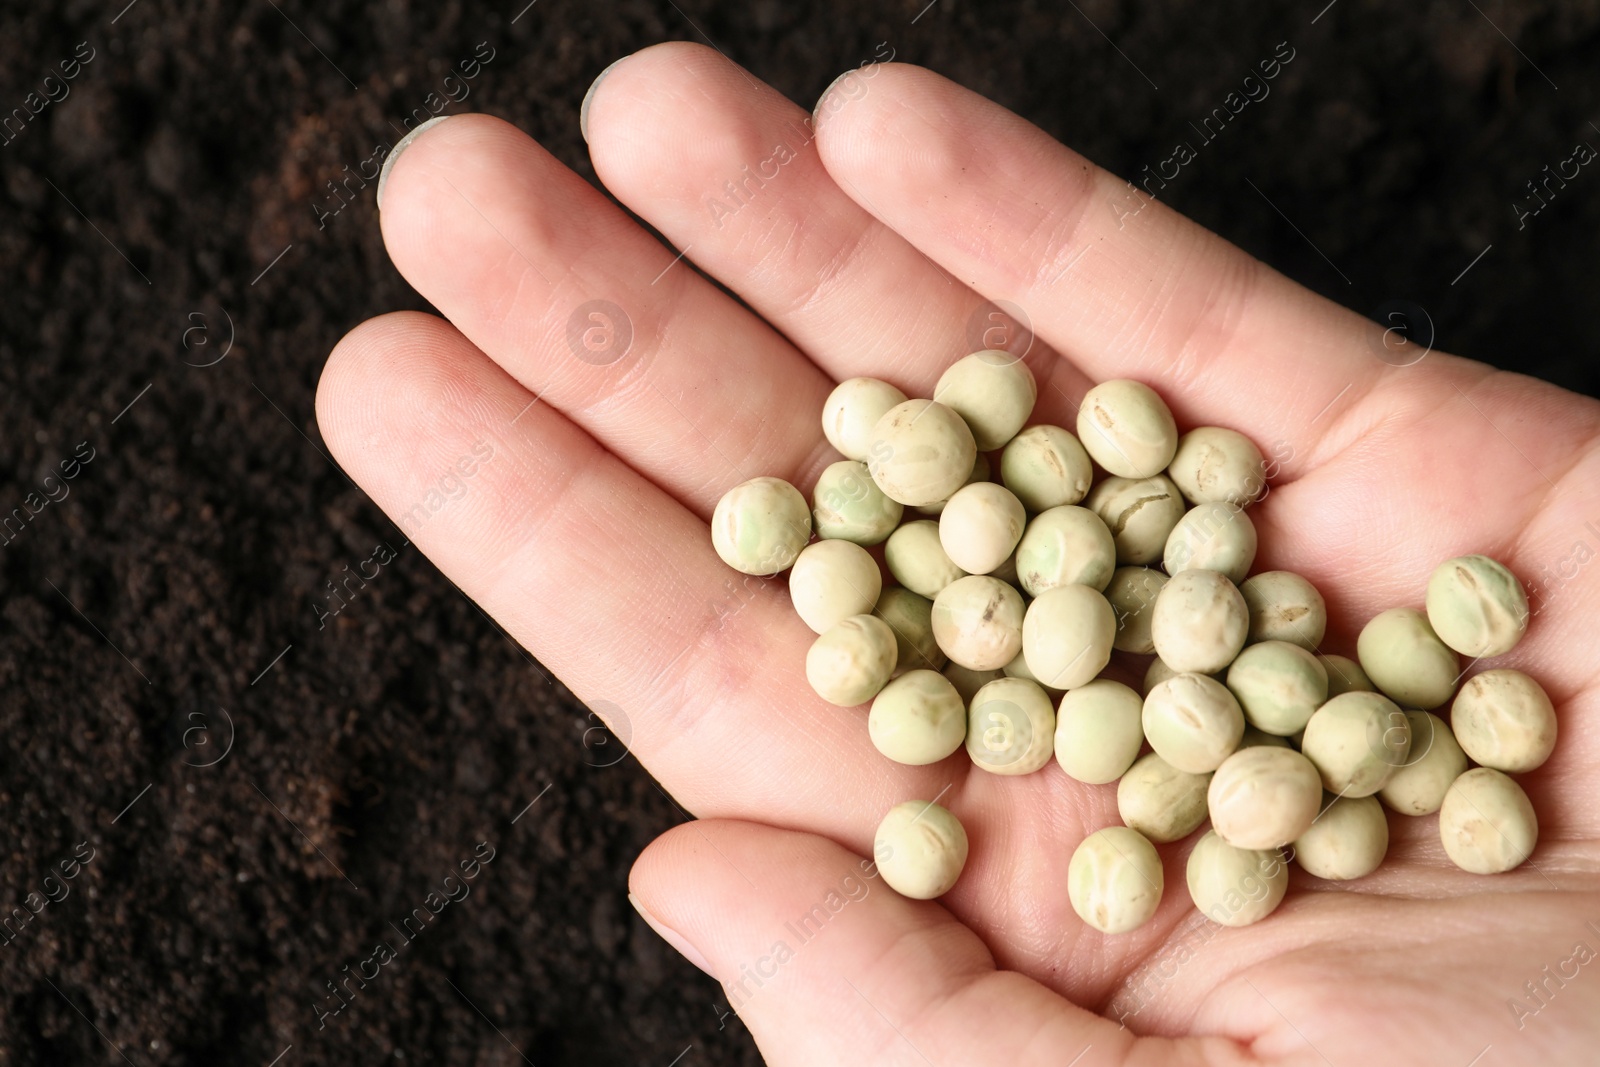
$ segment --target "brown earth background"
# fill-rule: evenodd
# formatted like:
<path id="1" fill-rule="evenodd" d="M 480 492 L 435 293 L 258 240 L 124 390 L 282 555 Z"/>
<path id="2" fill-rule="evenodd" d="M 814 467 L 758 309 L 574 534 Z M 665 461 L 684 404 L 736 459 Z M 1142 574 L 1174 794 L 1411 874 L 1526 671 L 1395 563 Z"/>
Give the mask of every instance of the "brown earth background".
<path id="1" fill-rule="evenodd" d="M 1162 194 L 1167 201 L 1315 290 L 1444 348 L 1593 394 L 1600 383 L 1596 274 L 1600 166 L 1588 166 L 1519 230 L 1527 183 L 1600 136 L 1600 2 L 1318 0 L 1288 4 L 835 0 L 442 2 L 69 0 L 0 4 L 0 109 L 27 108 L 67 86 L 0 144 L 0 513 L 66 491 L 0 540 L 0 915 L 52 885 L 69 890 L 0 947 L 0 1064 L 267 1065 L 372 1064 L 704 1065 L 760 1062 L 737 1019 L 720 1030 L 721 990 L 655 938 L 626 904 L 627 869 L 648 840 L 684 818 L 633 758 L 421 555 L 327 457 L 312 410 L 326 352 L 354 324 L 384 310 L 426 307 L 385 257 L 370 185 L 334 216 L 326 183 L 358 169 L 462 59 L 493 49 L 458 110 L 485 110 L 518 124 L 592 182 L 576 112 L 592 77 L 614 58 L 663 39 L 706 40 L 808 107 L 835 75 L 889 47 L 1007 105 L 1124 177 L 1158 160 L 1283 40 L 1297 58 Z M 350 1008 L 319 1030 L 313 1005 L 485 840 L 495 858 Z M 327 585 L 364 566 L 378 575 L 332 619 L 318 620 Z M 93 856 L 68 882 L 57 872 L 75 857 Z"/>

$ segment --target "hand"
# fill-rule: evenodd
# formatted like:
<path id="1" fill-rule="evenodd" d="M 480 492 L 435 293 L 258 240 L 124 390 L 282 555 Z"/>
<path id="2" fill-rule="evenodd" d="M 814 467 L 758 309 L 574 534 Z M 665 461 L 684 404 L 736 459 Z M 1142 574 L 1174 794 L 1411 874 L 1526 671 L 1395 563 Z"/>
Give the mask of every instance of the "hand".
<path id="1" fill-rule="evenodd" d="M 445 317 L 393 314 L 361 324 L 333 352 L 318 392 L 318 419 L 339 461 L 434 562 L 583 699 L 607 710 L 639 759 L 699 819 L 663 835 L 636 863 L 630 887 L 651 924 L 717 978 L 773 1065 L 1237 1063 L 1490 1065 L 1591 1062 L 1600 1032 L 1600 809 L 1595 576 L 1581 569 L 1600 547 L 1600 405 L 1546 384 L 1440 353 L 1386 361 L 1383 328 L 1302 289 L 1156 201 L 1129 215 L 1127 186 L 998 106 L 923 69 L 894 64 L 857 70 L 826 93 L 813 140 L 802 110 L 708 48 L 666 43 L 627 58 L 591 91 L 586 133 L 597 175 L 618 199 L 748 306 L 730 297 L 520 131 L 487 116 L 457 116 L 423 133 L 389 170 L 382 203 L 383 238 L 398 269 Z M 1469 551 L 1501 558 L 1533 587 L 1538 615 L 1506 665 L 1528 668 L 1556 700 L 1563 731 L 1553 759 L 1524 780 L 1543 832 L 1533 860 L 1510 874 L 1482 878 L 1452 868 L 1438 843 L 1437 819 L 1390 816 L 1394 842 L 1380 872 L 1333 885 L 1295 871 L 1288 900 L 1263 924 L 1234 930 L 1200 920 L 1184 889 L 1185 844 L 1164 848 L 1166 893 L 1155 919 L 1132 934 L 1106 938 L 1076 918 L 1064 889 L 1068 857 L 1088 831 L 1117 822 L 1113 786 L 1083 787 L 1052 766 L 1020 780 L 975 771 L 962 754 L 925 769 L 892 765 L 870 747 L 861 711 L 830 708 L 809 693 L 802 666 L 812 635 L 789 608 L 784 581 L 742 580 L 714 556 L 706 523 L 720 493 L 753 475 L 781 475 L 806 491 L 831 457 L 818 414 L 835 380 L 872 374 L 921 396 L 987 325 L 985 297 L 1024 308 L 1036 337 L 1026 357 L 1041 387 L 1034 421 L 1074 426 L 1074 403 L 1094 380 L 1131 376 L 1156 386 L 1183 425 L 1240 428 L 1281 462 L 1270 496 L 1251 513 L 1262 535 L 1258 569 L 1291 568 L 1316 582 L 1331 604 L 1328 650 L 1351 654 L 1360 624 L 1385 607 L 1418 603 L 1435 563 Z M 878 818 L 896 801 L 938 796 L 968 827 L 972 856 L 956 889 L 937 904 L 902 900 L 863 868 Z"/>

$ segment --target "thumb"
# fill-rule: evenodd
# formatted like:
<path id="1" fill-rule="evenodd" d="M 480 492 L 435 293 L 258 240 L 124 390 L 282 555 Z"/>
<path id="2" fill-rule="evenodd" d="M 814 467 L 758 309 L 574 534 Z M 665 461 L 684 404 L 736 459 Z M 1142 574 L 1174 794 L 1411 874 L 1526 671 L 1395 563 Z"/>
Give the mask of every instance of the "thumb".
<path id="1" fill-rule="evenodd" d="M 1120 1065 L 1135 1060 L 1179 1064 L 1199 1050 L 1172 1042 L 1141 1039 L 1019 974 L 999 970 L 980 939 L 939 904 L 904 899 L 880 880 L 872 863 L 823 838 L 739 821 L 702 820 L 675 827 L 647 847 L 630 873 L 630 897 L 648 923 L 681 953 L 720 981 L 730 1008 L 744 1021 L 771 1067 L 880 1064 L 915 1066 L 1003 1064 L 1007 1067 Z"/>

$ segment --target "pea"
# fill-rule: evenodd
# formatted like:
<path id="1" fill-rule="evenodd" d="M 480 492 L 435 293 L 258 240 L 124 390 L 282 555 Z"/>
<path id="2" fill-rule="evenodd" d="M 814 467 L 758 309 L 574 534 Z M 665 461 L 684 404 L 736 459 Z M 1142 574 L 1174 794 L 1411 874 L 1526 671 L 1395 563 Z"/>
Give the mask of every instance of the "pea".
<path id="1" fill-rule="evenodd" d="M 871 378 L 858 377 L 845 380 L 837 385 L 824 403 L 822 421 L 824 435 L 832 446 L 849 460 L 864 461 L 869 457 L 873 429 L 885 413 L 908 400 L 905 394 L 891 384 Z"/>
<path id="2" fill-rule="evenodd" d="M 1341 797 L 1324 793 L 1323 809 L 1310 827 L 1293 842 L 1294 858 L 1303 869 L 1314 876 L 1330 880 L 1351 880 L 1364 877 L 1377 869 L 1386 855 L 1389 839 L 1387 819 L 1377 797 Z"/>
<path id="3" fill-rule="evenodd" d="M 1503 564 L 1483 555 L 1469 555 L 1445 561 L 1436 568 L 1427 584 L 1426 605 L 1429 622 L 1442 641 L 1456 652 L 1474 658 L 1497 656 L 1510 651 L 1521 639 L 1527 628 L 1529 611 L 1526 594 L 1520 582 Z"/>
<path id="4" fill-rule="evenodd" d="M 1093 679 L 1109 663 L 1116 626 L 1111 606 L 1099 592 L 1084 585 L 1068 585 L 1045 591 L 1028 605 L 1022 627 L 1022 648 L 1029 669 L 1044 685 L 1059 689 L 1072 689 Z"/>
<path id="5" fill-rule="evenodd" d="M 1439 707 L 1450 700 L 1461 671 L 1456 654 L 1437 637 L 1423 612 L 1410 608 L 1397 608 L 1383 612 L 1368 622 L 1359 635 L 1357 649 L 1360 665 L 1379 691 L 1402 705 L 1423 709 Z"/>
<path id="6" fill-rule="evenodd" d="M 742 573 L 756 575 L 774 575 L 791 566 L 806 546 L 811 534 L 811 514 L 803 496 L 788 482 L 772 477 L 758 477 L 742 483 L 722 496 L 715 507 L 711 523 L 712 545 L 722 561 Z"/>
<path id="7" fill-rule="evenodd" d="M 1324 598 L 1308 580 L 1297 574 L 1282 570 L 1261 572 L 1243 581 L 1239 588 L 1245 601 L 1249 618 L 1248 641 L 1282 640 L 1314 652 L 1324 639 L 1327 623 L 1327 610 Z"/>
<path id="8" fill-rule="evenodd" d="M 1155 651 L 1151 629 L 1154 602 L 1169 578 L 1164 574 L 1152 568 L 1130 566 L 1117 568 L 1106 589 L 1106 596 L 1116 616 L 1118 629 L 1113 642 L 1117 650 L 1138 654 L 1147 654 Z"/>
<path id="9" fill-rule="evenodd" d="M 1273 912 L 1283 900 L 1288 887 L 1288 866 L 1279 851 L 1243 849 L 1230 845 L 1213 830 L 1201 837 L 1187 859 L 1186 879 L 1191 898 L 1200 912 L 1221 925 L 1239 927 L 1259 922 Z"/>
<path id="10" fill-rule="evenodd" d="M 1267 733 L 1247 723 L 1244 732 L 1239 744 L 1239 749 L 1257 746 L 1268 746 L 1298 750 L 1291 737 Z"/>
<path id="11" fill-rule="evenodd" d="M 1244 718 L 1237 701 L 1227 687 L 1202 674 L 1182 673 L 1155 686 L 1144 699 L 1142 714 L 1144 733 L 1155 752 L 1178 769 L 1193 774 L 1215 771 L 1236 749 L 1244 731 Z"/>
<path id="12" fill-rule="evenodd" d="M 1246 646 L 1227 669 L 1226 684 L 1237 699 L 1249 724 L 1269 733 L 1287 736 L 1303 730 L 1313 713 L 1327 700 L 1328 680 L 1326 670 L 1317 658 L 1300 646 L 1281 641 L 1272 640 Z"/>
<path id="13" fill-rule="evenodd" d="M 946 665 L 946 657 L 938 645 L 932 622 L 932 601 L 899 587 L 892 587 L 882 591 L 872 614 L 884 621 L 894 633 L 897 647 L 897 674 L 913 669 L 940 670 Z"/>
<path id="14" fill-rule="evenodd" d="M 1041 769 L 1051 758 L 1054 748 L 1055 716 L 1051 700 L 1037 683 L 1008 677 L 989 682 L 972 699 L 967 719 L 966 748 L 975 766 L 992 773 L 1004 775 L 1025 775 Z"/>
<path id="15" fill-rule="evenodd" d="M 896 636 L 885 622 L 871 615 L 861 614 L 840 621 L 816 639 L 807 654 L 806 673 L 813 690 L 826 701 L 839 706 L 856 706 L 872 699 L 889 680 L 897 661 Z"/>
<path id="16" fill-rule="evenodd" d="M 1057 506 L 1078 504 L 1091 488 L 1093 472 L 1090 458 L 1078 439 L 1065 429 L 1049 425 L 1036 425 L 1022 430 L 1006 445 L 1000 461 L 1001 482 L 1016 495 L 1030 512 L 1041 513 Z"/>
<path id="17" fill-rule="evenodd" d="M 1468 760 L 1449 727 L 1434 713 L 1409 709 L 1406 714 L 1411 737 L 1411 746 L 1405 763 L 1395 771 L 1378 793 L 1380 800 L 1393 810 L 1401 814 L 1416 816 L 1431 814 L 1438 810 L 1449 787 L 1467 769 Z"/>
<path id="18" fill-rule="evenodd" d="M 944 667 L 942 673 L 955 687 L 961 696 L 965 706 L 969 705 L 974 695 L 988 682 L 1006 676 L 1003 670 L 975 671 L 952 662 Z"/>
<path id="19" fill-rule="evenodd" d="M 958 413 L 941 404 L 925 400 L 909 400 L 890 409 L 873 428 L 867 460 L 869 471 L 880 489 L 890 498 L 908 506 L 929 505 L 948 499 L 972 474 L 977 452 L 970 429 Z"/>
<path id="20" fill-rule="evenodd" d="M 1541 767 L 1553 751 L 1557 735 L 1557 720 L 1550 697 L 1534 679 L 1517 670 L 1499 669 L 1482 672 L 1467 681 L 1452 703 L 1451 721 L 1456 739 L 1465 754 L 1480 765 L 1511 773 L 1522 773 Z"/>
<path id="21" fill-rule="evenodd" d="M 1016 548 L 1016 573 L 1023 589 L 1031 596 L 1037 596 L 1050 589 L 1069 584 L 1085 585 L 1098 590 L 1105 590 L 1116 568 L 1116 550 L 1110 531 L 1093 511 L 1073 505 L 1062 505 L 1040 513 L 1029 522 Z"/>
<path id="22" fill-rule="evenodd" d="M 1119 815 L 1126 825 L 1158 843 L 1179 841 L 1194 831 L 1206 820 L 1208 813 L 1207 791 L 1212 777 L 1211 773 L 1195 774 L 1181 771 L 1153 752 L 1137 759 L 1118 782 L 1117 801 Z"/>
<path id="23" fill-rule="evenodd" d="M 1118 564 L 1150 565 L 1160 562 L 1169 536 L 1185 512 L 1184 502 L 1175 485 L 1163 475 L 1140 479 L 1109 477 L 1096 483 L 1084 501 L 1084 505 L 1100 517 L 1112 534 Z"/>
<path id="24" fill-rule="evenodd" d="M 1407 761 L 1411 742 L 1409 718 L 1389 698 L 1377 693 L 1350 692 L 1328 701 L 1312 715 L 1306 725 L 1300 751 L 1316 766 L 1325 789 L 1343 796 L 1363 797 L 1377 793 Z"/>
<path id="25" fill-rule="evenodd" d="M 1076 429 L 1079 439 L 1092 458 L 1113 475 L 1129 478 L 1148 478 L 1161 473 L 1171 463 L 1177 448 L 1178 436 L 1174 419 L 1165 402 L 1148 386 L 1132 380 L 1112 380 L 1098 384 L 1086 393 L 1079 407 Z"/>
<path id="26" fill-rule="evenodd" d="M 1538 842 L 1538 825 L 1536 815 L 1525 793 L 1517 783 L 1500 771 L 1480 767 L 1464 772 L 1450 787 L 1440 808 L 1439 827 L 1442 843 L 1449 858 L 1459 867 L 1472 873 L 1491 874 L 1511 870 L 1527 859 Z"/>
<path id="27" fill-rule="evenodd" d="M 885 543 L 885 562 L 893 578 L 907 589 L 931 600 L 948 585 L 967 573 L 951 561 L 940 542 L 938 522 L 930 520 L 916 520 L 903 524 L 891 534 Z"/>
<path id="28" fill-rule="evenodd" d="M 847 540 L 863 546 L 878 544 L 889 537 L 901 520 L 904 505 L 887 497 L 872 480 L 865 463 L 844 459 L 827 467 L 819 478 L 813 494 L 812 520 L 819 538 Z"/>
<path id="29" fill-rule="evenodd" d="M 1353 691 L 1377 692 L 1376 688 L 1357 662 L 1347 657 L 1339 655 L 1319 654 L 1317 658 L 1324 668 L 1328 678 L 1328 699 Z"/>
<path id="30" fill-rule="evenodd" d="M 1011 556 L 1023 534 L 1027 516 L 1021 503 L 1006 487 L 990 482 L 976 482 L 961 488 L 950 498 L 941 514 L 938 525 L 940 542 L 950 560 L 970 574 L 987 574 L 999 567 Z"/>
<path id="31" fill-rule="evenodd" d="M 1173 576 L 1162 589 L 1155 602 L 1151 619 L 1152 639 L 1156 653 L 1167 664 L 1178 671 L 1211 674 L 1225 669 L 1243 648 L 1248 628 L 1248 617 L 1243 598 L 1236 586 L 1224 575 L 1210 570 L 1184 570 Z"/>
<path id="32" fill-rule="evenodd" d="M 1181 435 L 1167 472 L 1187 500 L 1196 505 L 1204 503 L 1227 503 L 1242 507 L 1260 498 L 1267 488 L 1264 456 L 1246 436 L 1233 430 L 1219 427 L 1200 427 Z"/>
<path id="33" fill-rule="evenodd" d="M 1037 389 L 1034 377 L 1020 358 L 1004 350 L 984 350 L 969 354 L 946 369 L 935 386 L 934 400 L 955 410 L 967 423 L 980 453 L 1002 449 L 1019 431 L 1031 413 L 1036 400 Z"/>
<path id="34" fill-rule="evenodd" d="M 968 855 L 968 838 L 960 821 L 946 809 L 935 803 L 913 800 L 892 807 L 880 823 L 875 834 L 874 855 L 877 870 L 887 884 L 898 893 L 911 899 L 926 900 L 941 896 L 952 888 L 960 877 Z"/>
<path id="35" fill-rule="evenodd" d="M 1163 894 L 1164 874 L 1160 858 L 1152 844 L 1136 831 L 1123 826 L 1110 826 L 1091 833 L 1075 850 L 1068 867 L 1068 895 L 1074 910 L 1089 925 L 1107 934 L 1123 933 L 1141 926 L 1155 914 Z"/>
<path id="36" fill-rule="evenodd" d="M 1235 584 L 1243 582 L 1255 558 L 1258 542 L 1255 526 L 1242 509 L 1229 504 L 1209 503 L 1195 506 L 1183 515 L 1170 532 L 1163 551 L 1163 565 L 1170 575 L 1189 569 L 1213 570 L 1225 575 Z"/>
<path id="37" fill-rule="evenodd" d="M 960 748 L 966 736 L 966 709 L 953 685 L 939 673 L 927 670 L 911 670 L 885 685 L 873 701 L 868 720 L 869 736 L 874 747 L 887 758 L 897 763 L 916 766 L 934 763 L 946 758 Z"/>
<path id="38" fill-rule="evenodd" d="M 1207 802 L 1214 830 L 1228 843 L 1243 849 L 1275 849 L 1289 844 L 1306 832 L 1318 815 L 1323 790 L 1316 767 L 1303 755 L 1291 749 L 1264 745 L 1237 750 L 1214 772 L 1208 789 Z"/>
<path id="39" fill-rule="evenodd" d="M 933 600 L 932 627 L 939 648 L 954 662 L 973 670 L 1001 669 L 1023 648 L 1024 606 L 1020 595 L 1015 589 L 996 578 L 984 575 L 971 575 L 951 583 Z"/>
<path id="40" fill-rule="evenodd" d="M 1106 784 L 1117 780 L 1130 770 L 1143 744 L 1142 700 L 1136 692 L 1122 683 L 1107 679 L 1096 679 L 1065 693 L 1058 706 L 1053 744 L 1056 761 L 1070 777 L 1089 784 Z"/>
<path id="41" fill-rule="evenodd" d="M 820 635 L 839 621 L 854 615 L 871 613 L 878 600 L 882 585 L 881 573 L 875 560 L 860 546 L 845 540 L 824 540 L 813 543 L 800 552 L 790 572 L 789 585 L 791 600 L 796 611 L 809 628 Z"/>

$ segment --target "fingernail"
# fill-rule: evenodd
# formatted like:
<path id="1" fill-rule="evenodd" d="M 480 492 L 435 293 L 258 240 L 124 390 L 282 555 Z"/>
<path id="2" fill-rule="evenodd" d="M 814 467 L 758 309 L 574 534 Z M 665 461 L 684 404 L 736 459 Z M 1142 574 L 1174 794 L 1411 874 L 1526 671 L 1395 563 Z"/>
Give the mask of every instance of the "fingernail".
<path id="1" fill-rule="evenodd" d="M 633 894 L 629 893 L 628 900 L 647 925 L 686 959 L 708 975 L 716 977 L 711 967 L 700 952 L 677 932 L 666 926 L 650 914 Z"/>
<path id="2" fill-rule="evenodd" d="M 406 134 L 394 147 L 386 157 L 379 175 L 376 193 L 377 205 L 381 211 L 384 188 L 392 167 L 402 152 L 414 142 L 421 133 L 453 116 L 450 115 L 439 115 L 420 124 Z"/>
<path id="3" fill-rule="evenodd" d="M 855 72 L 857 68 L 849 68 L 836 77 L 823 91 L 818 98 L 812 114 L 814 127 L 820 116 L 822 107 L 831 92 L 847 77 Z"/>
<path id="4" fill-rule="evenodd" d="M 605 67 L 593 81 L 587 91 L 581 103 L 579 116 L 580 134 L 588 144 L 587 125 L 589 110 L 596 91 L 602 81 L 612 69 L 629 56 L 624 56 Z"/>

